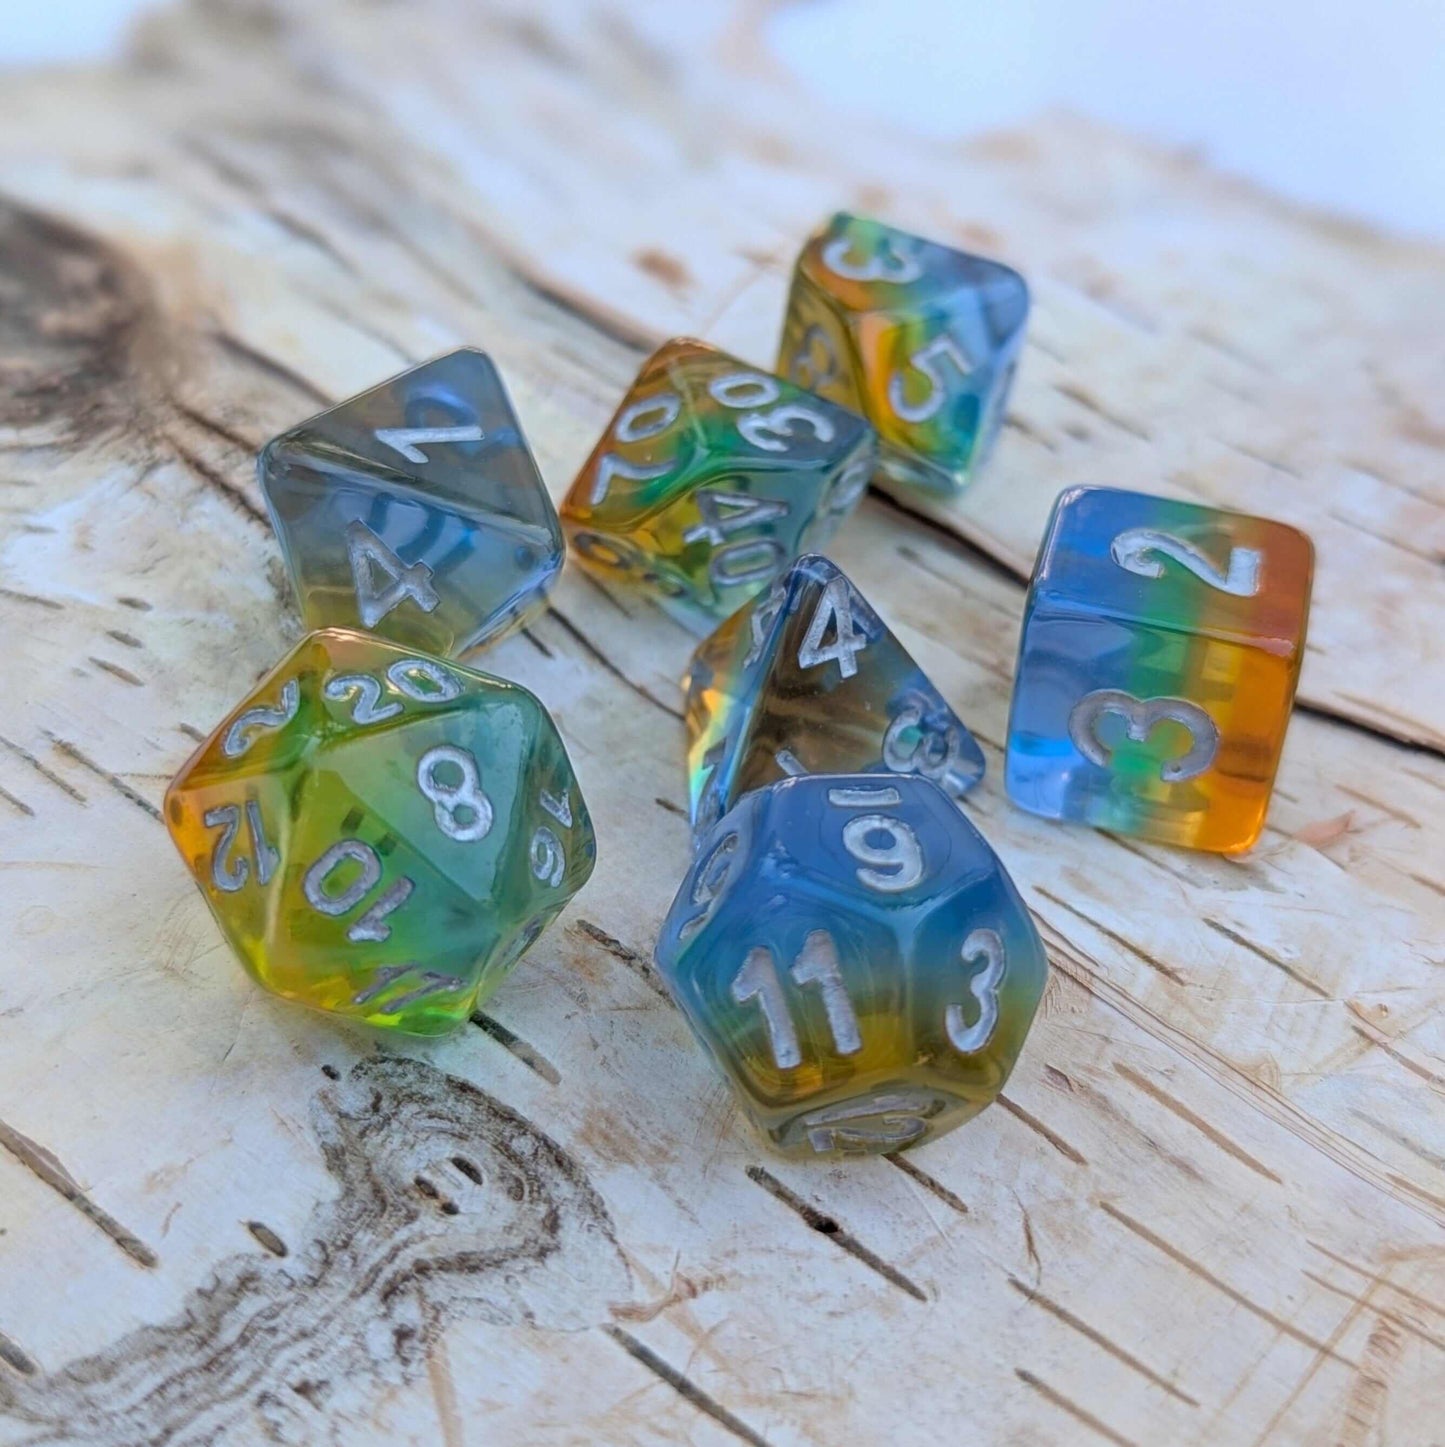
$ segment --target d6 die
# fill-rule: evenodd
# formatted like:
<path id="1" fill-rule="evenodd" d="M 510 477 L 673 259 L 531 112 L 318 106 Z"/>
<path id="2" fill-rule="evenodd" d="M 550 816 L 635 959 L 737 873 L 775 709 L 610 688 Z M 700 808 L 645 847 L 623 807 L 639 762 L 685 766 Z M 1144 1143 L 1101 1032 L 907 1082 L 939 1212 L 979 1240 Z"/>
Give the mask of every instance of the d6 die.
<path id="1" fill-rule="evenodd" d="M 997 436 L 1023 341 L 1030 297 L 1022 276 L 1006 266 L 901 232 L 874 220 L 839 214 L 808 241 L 796 262 L 777 369 L 792 380 L 869 418 L 881 436 L 883 474 L 897 486 L 947 494 L 963 488 L 987 459 Z"/>
<path id="2" fill-rule="evenodd" d="M 935 782 L 957 800 L 981 779 L 985 761 L 976 740 L 844 573 L 825 557 L 809 554 L 799 559 L 768 593 L 745 605 L 697 648 L 686 681 L 690 808 L 696 835 L 706 832 L 746 791 L 791 775 L 846 772 L 917 773 Z"/>
<path id="3" fill-rule="evenodd" d="M 518 686 L 352 632 L 328 629 L 307 636 L 198 749 L 173 781 L 164 800 L 167 826 L 219 924 L 254 979 L 281 996 L 362 1021 L 415 1034 L 437 1034 L 463 1023 L 591 873 L 596 851 L 591 823 L 556 728 L 537 700 Z"/>
<path id="4" fill-rule="evenodd" d="M 658 964 L 679 1006 L 759 1127 L 782 1149 L 800 1154 L 896 1150 L 945 1131 L 977 1113 L 998 1094 L 1017 1058 L 1046 981 L 1046 960 L 1031 918 L 1012 883 L 981 836 L 937 787 L 921 778 L 838 775 L 790 779 L 749 794 L 710 832 L 665 921 L 657 951 Z"/>
<path id="5" fill-rule="evenodd" d="M 269 443 L 260 459 L 260 480 L 307 627 L 360 627 L 407 647 L 449 656 L 497 640 L 539 609 L 564 560 L 562 531 L 495 367 L 483 352 L 463 348 L 424 364 L 317 416 Z"/>
<path id="6" fill-rule="evenodd" d="M 865 492 L 876 458 L 875 434 L 860 418 L 697 340 L 673 340 L 646 363 L 561 507 L 562 523 L 581 562 L 602 578 L 627 583 L 648 593 L 688 626 L 704 632 L 770 583 L 799 551 L 824 543 Z"/>
<path id="7" fill-rule="evenodd" d="M 1251 845 L 1263 825 L 1298 679 L 1310 598 L 1314 550 L 1305 534 L 1279 522 L 1113 489 L 1078 487 L 1059 496 L 1041 546 L 1026 604 L 1007 745 L 1007 789 L 1014 802 L 1036 813 L 1204 850 L 1235 851 Z"/>

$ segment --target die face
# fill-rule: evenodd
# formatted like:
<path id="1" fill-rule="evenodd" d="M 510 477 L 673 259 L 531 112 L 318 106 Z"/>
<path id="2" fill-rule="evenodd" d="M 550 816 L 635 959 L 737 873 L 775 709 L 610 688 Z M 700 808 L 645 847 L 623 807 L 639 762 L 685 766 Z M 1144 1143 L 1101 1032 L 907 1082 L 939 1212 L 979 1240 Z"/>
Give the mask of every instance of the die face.
<path id="1" fill-rule="evenodd" d="M 260 458 L 260 480 L 308 627 L 362 627 L 403 646 L 448 656 L 501 637 L 541 607 L 564 558 L 560 526 L 494 365 L 482 352 L 464 348 L 422 365 L 316 417 L 270 443 Z"/>
<path id="2" fill-rule="evenodd" d="M 957 801 L 984 775 L 984 758 L 977 741 L 843 573 L 826 558 L 810 554 L 798 560 L 769 593 L 742 608 L 697 649 L 686 681 L 690 810 L 696 834 L 701 835 L 746 792 L 789 776 L 823 773 L 917 774 L 931 780 Z"/>
<path id="3" fill-rule="evenodd" d="M 1313 574 L 1313 548 L 1308 536 L 1291 526 L 1267 519 L 1119 489 L 1083 486 L 1063 491 L 1054 506 L 1036 563 L 1032 592 L 1052 609 L 1135 620 L 1185 632 L 1206 634 L 1297 659 L 1303 650 Z"/>
<path id="4" fill-rule="evenodd" d="M 825 542 L 864 493 L 876 459 L 875 434 L 860 418 L 703 343 L 680 339 L 666 344 L 646 363 L 561 507 L 562 522 L 581 562 L 599 575 L 644 590 L 693 630 L 705 631 L 771 582 L 799 551 Z"/>
<path id="5" fill-rule="evenodd" d="M 554 726 L 535 698 L 511 684 L 353 633 L 333 630 L 310 635 L 212 735 L 172 783 L 165 804 L 167 825 L 224 932 L 258 983 L 287 998 L 369 1023 L 419 1034 L 439 1033 L 462 1023 L 590 874 L 596 852 L 591 824 Z"/>
<path id="6" fill-rule="evenodd" d="M 923 779 L 849 775 L 790 780 L 750 794 L 708 834 L 660 935 L 657 961 L 697 1036 L 739 1092 L 751 1116 L 780 1148 L 802 1154 L 896 1150 L 960 1124 L 995 1097 L 1013 1068 L 1047 976 L 1044 955 L 1027 910 L 985 842 L 942 793 Z"/>
<path id="7" fill-rule="evenodd" d="M 1025 612 L 1007 748 L 1006 781 L 1011 799 L 1033 812 L 1195 848 L 1224 852 L 1248 848 L 1262 828 L 1293 700 L 1304 642 L 1312 567 L 1309 539 L 1283 524 L 1115 490 L 1077 489 L 1061 495 L 1046 533 Z"/>
<path id="8" fill-rule="evenodd" d="M 918 238 L 868 219 L 840 214 L 807 242 L 797 262 L 780 351 L 779 372 L 868 417 L 880 434 L 883 472 L 896 485 L 946 493 L 962 489 L 985 462 L 996 441 L 1023 341 L 1029 305 L 1027 283 L 1009 267 Z"/>

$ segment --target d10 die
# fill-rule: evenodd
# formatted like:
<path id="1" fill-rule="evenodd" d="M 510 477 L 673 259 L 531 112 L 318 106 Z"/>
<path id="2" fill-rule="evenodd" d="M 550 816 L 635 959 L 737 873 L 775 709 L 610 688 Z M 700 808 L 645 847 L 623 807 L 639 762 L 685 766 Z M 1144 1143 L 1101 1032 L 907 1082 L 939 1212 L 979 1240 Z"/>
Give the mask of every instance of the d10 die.
<path id="1" fill-rule="evenodd" d="M 536 698 L 515 685 L 352 632 L 328 629 L 307 636 L 199 748 L 173 781 L 165 799 L 165 822 L 221 927 L 254 979 L 278 995 L 361 1021 L 417 1034 L 437 1034 L 462 1023 L 590 875 L 596 854 L 592 826 L 556 728 Z"/>
<path id="2" fill-rule="evenodd" d="M 777 370 L 794 381 L 869 418 L 881 436 L 883 472 L 894 484 L 945 493 L 962 489 L 987 459 L 997 436 L 1024 336 L 1030 297 L 1022 276 L 1006 266 L 915 237 L 872 220 L 839 214 L 808 241 L 796 262 Z"/>
<path id="3" fill-rule="evenodd" d="M 799 551 L 824 543 L 865 492 L 877 457 L 874 433 L 860 418 L 699 341 L 677 340 L 667 343 L 647 362 L 561 507 L 562 522 L 580 561 L 600 576 L 628 583 L 649 593 L 689 626 L 703 632 L 770 583 Z"/>
<path id="4" fill-rule="evenodd" d="M 1263 825 L 1298 679 L 1311 590 L 1313 551 L 1307 536 L 1282 523 L 1114 489 L 1077 488 L 1060 495 L 1043 539 L 1026 605 L 1007 744 L 1007 789 L 1014 802 L 1036 813 L 1204 850 L 1235 851 L 1253 844 Z"/>
<path id="5" fill-rule="evenodd" d="M 870 772 L 923 775 L 958 800 L 982 778 L 985 760 L 976 740 L 841 570 L 823 556 L 801 557 L 767 595 L 744 606 L 697 648 L 686 680 L 690 808 L 696 834 L 705 832 L 748 790 L 798 774 Z"/>
<path id="6" fill-rule="evenodd" d="M 260 480 L 307 627 L 359 627 L 407 647 L 449 656 L 497 640 L 541 607 L 565 556 L 560 526 L 494 365 L 483 352 L 463 348 L 424 364 L 317 416 L 269 443 L 259 459 Z"/>
<path id="7" fill-rule="evenodd" d="M 1046 958 L 1029 914 L 989 846 L 945 794 L 924 779 L 870 775 L 800 777 L 748 794 L 709 834 L 665 921 L 656 956 L 674 998 L 758 1125 L 781 1148 L 801 1154 L 898 1150 L 964 1122 L 997 1096 L 1017 1058 L 1046 982 Z"/>

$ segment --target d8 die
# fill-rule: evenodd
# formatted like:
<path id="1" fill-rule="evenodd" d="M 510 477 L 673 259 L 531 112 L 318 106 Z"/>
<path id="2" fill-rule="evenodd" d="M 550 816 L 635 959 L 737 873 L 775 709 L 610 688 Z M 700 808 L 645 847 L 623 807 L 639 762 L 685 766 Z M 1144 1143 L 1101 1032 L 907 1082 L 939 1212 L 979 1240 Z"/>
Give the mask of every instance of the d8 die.
<path id="1" fill-rule="evenodd" d="M 1016 1061 L 1045 984 L 1046 959 L 1034 925 L 1015 888 L 982 837 L 937 787 L 921 778 L 838 775 L 790 779 L 749 794 L 711 830 L 663 925 L 657 960 L 677 1003 L 758 1126 L 782 1149 L 800 1154 L 898 1150 L 964 1122 L 996 1097 Z"/>
<path id="2" fill-rule="evenodd" d="M 1235 851 L 1253 844 L 1263 825 L 1298 679 L 1311 591 L 1313 549 L 1307 536 L 1282 523 L 1114 489 L 1077 488 L 1060 495 L 1043 539 L 1026 605 L 1007 744 L 1007 789 L 1014 802 L 1036 813 L 1204 850 Z"/>
<path id="3" fill-rule="evenodd" d="M 361 1021 L 417 1034 L 437 1034 L 464 1022 L 591 873 L 596 851 L 591 823 L 556 728 L 536 698 L 512 684 L 346 630 L 309 634 L 203 743 L 173 781 L 165 799 L 166 825 L 223 931 L 256 981 L 278 995 Z"/>
<path id="4" fill-rule="evenodd" d="M 987 459 L 997 436 L 1023 341 L 1030 297 L 1022 276 L 1006 266 L 901 232 L 874 220 L 839 214 L 808 241 L 796 262 L 777 370 L 802 386 L 861 413 L 873 423 L 882 441 L 881 469 L 894 484 L 948 494 L 963 488 Z"/>
<path id="5" fill-rule="evenodd" d="M 696 649 L 686 681 L 690 808 L 696 834 L 705 833 L 746 791 L 785 777 L 811 773 L 873 772 L 923 775 L 958 800 L 982 778 L 985 760 L 976 740 L 842 571 L 821 555 L 801 557 L 767 594 L 744 606 Z"/>
<path id="6" fill-rule="evenodd" d="M 541 607 L 565 556 L 561 529 L 495 367 L 483 352 L 463 348 L 424 364 L 309 420 L 269 443 L 260 458 L 260 480 L 307 627 L 360 627 L 407 647 L 449 656 L 498 639 Z"/>
<path id="7" fill-rule="evenodd" d="M 602 577 L 628 583 L 648 593 L 688 626 L 703 632 L 770 583 L 799 551 L 825 542 L 865 492 L 877 456 L 873 431 L 858 417 L 699 341 L 677 340 L 665 344 L 646 364 L 561 507 L 562 522 L 581 562 Z"/>

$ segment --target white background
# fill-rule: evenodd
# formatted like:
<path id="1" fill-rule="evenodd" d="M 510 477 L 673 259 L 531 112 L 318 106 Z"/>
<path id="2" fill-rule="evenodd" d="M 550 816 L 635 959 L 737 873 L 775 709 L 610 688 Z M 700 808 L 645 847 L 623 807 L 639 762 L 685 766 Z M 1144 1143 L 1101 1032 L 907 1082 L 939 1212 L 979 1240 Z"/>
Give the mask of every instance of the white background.
<path id="1" fill-rule="evenodd" d="M 1197 148 L 1221 165 L 1292 197 L 1411 232 L 1445 236 L 1445 0 L 799 0 L 778 10 L 770 23 L 775 47 L 784 60 L 820 90 L 851 92 L 857 104 L 948 136 L 1014 123 L 1050 106 L 1066 106 L 1168 142 Z M 0 0 L 0 64 L 93 59 L 120 45 L 127 20 L 146 0 Z"/>

